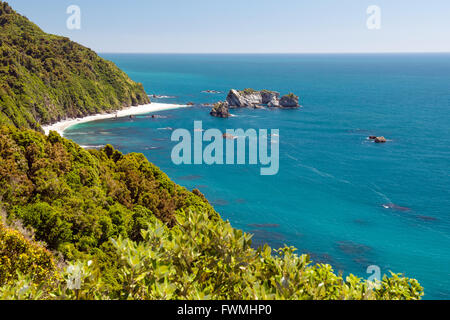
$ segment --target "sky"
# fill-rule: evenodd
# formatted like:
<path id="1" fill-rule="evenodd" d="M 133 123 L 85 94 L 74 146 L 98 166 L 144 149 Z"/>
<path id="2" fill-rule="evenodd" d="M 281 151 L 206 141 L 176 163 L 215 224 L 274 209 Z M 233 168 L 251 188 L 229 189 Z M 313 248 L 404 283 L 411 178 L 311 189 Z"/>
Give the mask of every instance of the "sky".
<path id="1" fill-rule="evenodd" d="M 17 11 L 37 24 L 46 32 L 66 36 L 98 52 L 137 53 L 342 53 L 383 52 L 450 52 L 450 0 L 257 0 L 59 0 L 8 0 L 9 4 Z M 70 15 L 66 12 L 69 5 L 76 5 L 81 9 L 80 29 L 69 29 L 66 22 Z M 370 5 L 378 6 L 380 14 L 379 19 L 366 12 Z M 371 23 L 379 22 L 379 29 L 369 29 L 366 22 L 370 18 Z"/>

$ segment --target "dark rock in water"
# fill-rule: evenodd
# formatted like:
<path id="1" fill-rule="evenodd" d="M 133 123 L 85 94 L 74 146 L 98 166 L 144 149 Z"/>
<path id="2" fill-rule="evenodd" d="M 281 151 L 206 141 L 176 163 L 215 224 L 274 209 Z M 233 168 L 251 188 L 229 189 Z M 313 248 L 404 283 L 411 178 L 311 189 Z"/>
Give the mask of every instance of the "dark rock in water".
<path id="1" fill-rule="evenodd" d="M 299 102 L 299 97 L 295 95 L 292 93 L 289 94 L 282 97 L 281 98 L 279 102 L 279 105 L 284 108 L 296 108 L 300 107 Z"/>
<path id="2" fill-rule="evenodd" d="M 399 206 L 398 205 L 391 203 L 387 203 L 389 204 L 383 204 L 382 206 L 386 209 L 393 209 L 393 210 L 406 212 L 407 211 L 411 211 L 411 208 Z"/>
<path id="3" fill-rule="evenodd" d="M 334 266 L 332 267 L 336 267 L 337 263 L 332 257 L 332 256 L 327 253 L 320 253 L 308 252 L 307 254 L 309 255 L 311 260 L 316 264 L 320 263 L 323 264 L 330 264 Z"/>
<path id="4" fill-rule="evenodd" d="M 199 175 L 189 175 L 187 176 L 182 176 L 177 178 L 180 180 L 184 180 L 188 181 L 197 180 L 203 178 Z"/>
<path id="5" fill-rule="evenodd" d="M 369 136 L 370 141 L 371 140 L 374 140 L 378 137 L 374 136 Z"/>
<path id="6" fill-rule="evenodd" d="M 228 118 L 230 115 L 229 111 L 228 104 L 227 102 L 219 102 L 214 105 L 210 113 L 211 116 L 223 118 Z"/>
<path id="7" fill-rule="evenodd" d="M 163 147 L 159 146 L 147 146 L 149 147 L 144 147 L 144 150 L 157 150 L 164 149 Z"/>
<path id="8" fill-rule="evenodd" d="M 262 229 L 258 229 L 254 230 L 251 230 L 247 233 L 253 234 L 252 241 L 252 248 L 256 248 L 264 246 L 264 244 L 268 244 L 274 249 L 284 247 L 285 243 L 285 238 L 283 234 Z"/>
<path id="9" fill-rule="evenodd" d="M 375 143 L 386 143 L 387 141 L 387 139 L 385 137 L 381 136 L 380 137 L 376 137 L 374 140 Z"/>
<path id="10" fill-rule="evenodd" d="M 225 206 L 229 204 L 230 203 L 226 200 L 222 199 L 216 199 L 212 201 L 211 202 L 212 205 L 221 206 Z"/>
<path id="11" fill-rule="evenodd" d="M 368 258 L 359 256 L 357 257 L 355 257 L 351 260 L 354 260 L 352 261 L 362 266 L 366 267 L 373 264 L 374 263 L 370 263 L 370 260 Z"/>
<path id="12" fill-rule="evenodd" d="M 249 224 L 248 226 L 256 228 L 277 228 L 281 226 L 278 224 Z"/>
<path id="13" fill-rule="evenodd" d="M 192 106 L 196 104 L 193 102 L 189 102 L 185 105 Z"/>
<path id="14" fill-rule="evenodd" d="M 434 217 L 429 216 L 417 215 L 419 216 L 415 216 L 419 219 L 425 221 L 437 221 L 438 219 Z"/>
<path id="15" fill-rule="evenodd" d="M 349 255 L 362 255 L 367 253 L 371 251 L 371 248 L 365 245 L 356 243 L 349 241 L 338 241 L 337 244 L 338 248 L 343 252 Z"/>

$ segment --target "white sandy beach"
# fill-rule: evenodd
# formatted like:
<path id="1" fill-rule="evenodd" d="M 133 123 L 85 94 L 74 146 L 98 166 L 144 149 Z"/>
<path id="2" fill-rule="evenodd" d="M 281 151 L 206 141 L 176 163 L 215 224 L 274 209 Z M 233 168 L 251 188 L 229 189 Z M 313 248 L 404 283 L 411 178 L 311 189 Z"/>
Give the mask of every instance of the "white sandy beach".
<path id="1" fill-rule="evenodd" d="M 62 137 L 65 130 L 74 125 L 103 119 L 115 118 L 117 116 L 118 118 L 133 115 L 137 115 L 150 113 L 160 111 L 175 109 L 179 108 L 188 107 L 187 105 L 168 104 L 160 103 L 153 103 L 149 104 L 125 108 L 112 113 L 108 113 L 92 115 L 81 118 L 63 120 L 54 124 L 42 127 L 46 135 L 48 135 L 50 131 L 54 131 L 58 132 Z"/>

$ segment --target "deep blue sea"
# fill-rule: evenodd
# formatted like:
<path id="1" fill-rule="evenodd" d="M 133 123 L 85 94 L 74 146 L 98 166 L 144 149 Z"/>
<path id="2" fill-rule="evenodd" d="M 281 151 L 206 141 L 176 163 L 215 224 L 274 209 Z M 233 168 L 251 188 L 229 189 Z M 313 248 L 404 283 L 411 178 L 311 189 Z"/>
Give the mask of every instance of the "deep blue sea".
<path id="1" fill-rule="evenodd" d="M 229 89 L 251 88 L 276 90 L 284 94 L 292 92 L 300 96 L 302 108 L 298 110 L 232 110 L 236 117 L 222 119 L 210 117 L 208 108 L 195 107 L 161 112 L 166 118 L 153 119 L 146 116 L 106 120 L 78 125 L 67 130 L 65 135 L 82 145 L 95 146 L 110 143 L 124 152 L 142 152 L 176 182 L 190 189 L 199 188 L 225 219 L 229 219 L 233 226 L 253 233 L 255 245 L 266 242 L 277 248 L 285 244 L 297 247 L 300 253 L 309 253 L 313 261 L 329 263 L 337 270 L 368 278 L 367 266 L 378 265 L 383 275 L 391 271 L 417 278 L 425 289 L 427 299 L 450 299 L 450 54 L 270 55 L 150 55 L 102 54 L 130 75 L 133 80 L 143 83 L 147 93 L 170 97 L 153 101 L 169 103 L 208 103 L 224 100 Z M 193 131 L 193 120 L 203 120 L 203 129 L 252 128 L 279 129 L 280 169 L 276 176 L 260 176 L 259 166 L 241 165 L 174 165 L 171 160 L 171 129 L 184 128 Z M 366 139 L 370 135 L 385 136 L 389 141 L 385 144 L 376 144 Z M 206 90 L 215 90 L 222 93 L 202 93 Z"/>

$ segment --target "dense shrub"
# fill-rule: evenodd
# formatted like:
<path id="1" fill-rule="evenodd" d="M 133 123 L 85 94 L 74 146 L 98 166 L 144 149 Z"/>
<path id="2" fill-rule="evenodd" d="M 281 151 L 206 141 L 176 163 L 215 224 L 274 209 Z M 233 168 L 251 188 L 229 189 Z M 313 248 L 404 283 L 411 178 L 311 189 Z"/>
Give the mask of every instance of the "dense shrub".
<path id="1" fill-rule="evenodd" d="M 49 290 L 32 287 L 21 295 L 29 299 L 37 297 L 51 299 L 257 299 L 418 299 L 422 296 L 422 289 L 416 280 L 407 278 L 394 274 L 378 282 L 368 282 L 351 275 L 345 279 L 333 273 L 332 267 L 328 265 L 312 265 L 307 255 L 297 256 L 294 248 L 288 247 L 273 251 L 268 245 L 258 250 L 251 249 L 251 236 L 231 227 L 228 222 L 210 220 L 206 212 L 179 213 L 176 226 L 171 229 L 154 217 L 149 218 L 146 230 L 142 230 L 142 241 L 138 243 L 122 237 L 112 240 L 119 262 L 107 278 L 93 261 L 77 262 L 71 265 L 60 274 L 62 280 Z M 19 286 L 23 287 L 29 280 L 25 278 L 17 285 L 11 285 L 0 288 L 0 297 L 13 297 L 17 294 Z M 114 287 L 109 285 L 112 277 L 117 280 Z"/>
<path id="2" fill-rule="evenodd" d="M 33 241 L 26 239 L 21 233 L 6 226 L 0 220 L 0 286 L 17 281 L 21 274 L 27 274 L 31 276 L 31 283 L 38 284 L 45 284 L 49 285 L 57 279 L 56 268 L 52 254 L 40 245 Z"/>
<path id="3" fill-rule="evenodd" d="M 218 219 L 218 215 L 199 192 L 193 193 L 171 181 L 162 171 L 147 161 L 143 155 L 135 153 L 124 155 L 109 145 L 101 150 L 86 151 L 71 141 L 62 138 L 53 131 L 47 136 L 31 130 L 20 130 L 10 127 L 1 127 L 0 132 L 0 198 L 10 219 L 20 219 L 25 226 L 34 228 L 38 240 L 46 242 L 50 249 L 60 251 L 69 259 L 92 256 L 111 237 L 128 237 L 134 240 L 141 240 L 140 230 L 145 227 L 149 217 L 154 216 L 170 226 L 174 226 L 176 213 L 183 209 L 205 210 L 211 218 Z"/>

